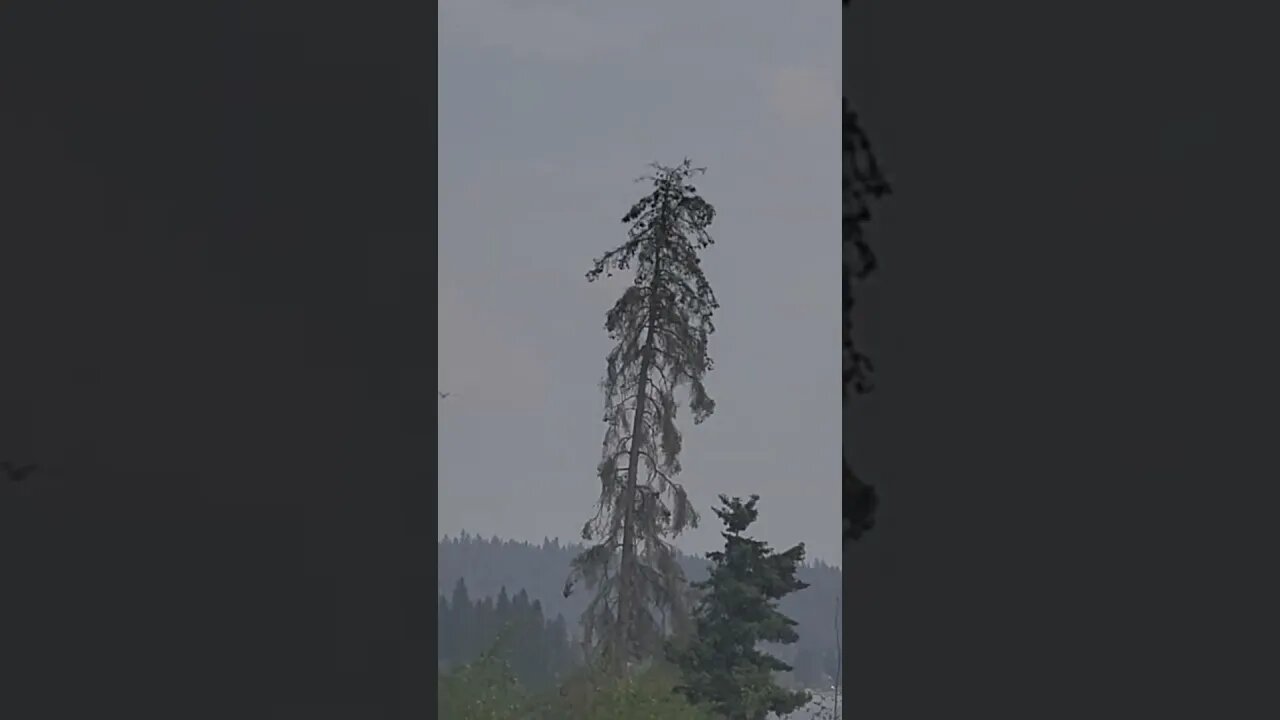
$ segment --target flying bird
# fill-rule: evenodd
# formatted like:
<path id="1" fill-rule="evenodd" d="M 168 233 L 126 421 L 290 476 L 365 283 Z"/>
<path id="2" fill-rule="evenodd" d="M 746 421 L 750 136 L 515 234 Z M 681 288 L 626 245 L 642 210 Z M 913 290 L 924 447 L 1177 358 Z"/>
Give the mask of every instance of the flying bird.
<path id="1" fill-rule="evenodd" d="M 438 390 L 438 392 L 440 399 L 444 399 L 450 396 L 453 393 L 447 392 L 439 392 Z"/>
<path id="2" fill-rule="evenodd" d="M 39 465 L 33 464 L 22 466 L 16 466 L 12 463 L 8 461 L 0 462 L 0 469 L 2 469 L 12 482 L 21 482 L 39 469 Z"/>

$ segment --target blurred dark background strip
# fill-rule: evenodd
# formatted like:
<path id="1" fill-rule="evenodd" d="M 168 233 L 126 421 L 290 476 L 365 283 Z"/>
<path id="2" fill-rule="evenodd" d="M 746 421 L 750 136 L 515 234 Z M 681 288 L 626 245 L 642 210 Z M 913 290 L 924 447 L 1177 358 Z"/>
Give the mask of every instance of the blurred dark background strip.
<path id="1" fill-rule="evenodd" d="M 40 472 L 0 490 L 0 715 L 17 718 L 72 717 L 115 710 L 152 718 L 397 718 L 427 702 L 430 634 L 409 608 L 428 605 L 427 513 L 435 410 L 426 378 L 435 359 L 429 317 L 434 301 L 434 78 L 431 18 L 400 17 L 379 5 L 257 0 L 250 2 L 5 2 L 0 17 L 0 460 L 41 464 Z"/>

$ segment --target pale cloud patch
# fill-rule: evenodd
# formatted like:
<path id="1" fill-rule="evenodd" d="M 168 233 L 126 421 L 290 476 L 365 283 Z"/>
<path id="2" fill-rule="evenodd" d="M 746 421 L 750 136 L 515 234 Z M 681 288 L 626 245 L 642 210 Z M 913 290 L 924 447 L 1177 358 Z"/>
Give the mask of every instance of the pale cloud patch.
<path id="1" fill-rule="evenodd" d="M 602 55 L 643 46 L 656 27 L 655 21 L 637 22 L 639 17 L 622 5 L 615 9 L 555 2 L 533 2 L 526 0 L 444 0 L 439 3 L 439 36 L 441 47 L 466 47 L 505 50 L 520 60 L 581 61 Z"/>
<path id="2" fill-rule="evenodd" d="M 765 99 L 771 111 L 787 126 L 797 128 L 809 128 L 832 123 L 839 113 L 839 82 L 832 72 L 812 67 L 796 66 L 774 67 L 764 72 L 761 83 Z"/>

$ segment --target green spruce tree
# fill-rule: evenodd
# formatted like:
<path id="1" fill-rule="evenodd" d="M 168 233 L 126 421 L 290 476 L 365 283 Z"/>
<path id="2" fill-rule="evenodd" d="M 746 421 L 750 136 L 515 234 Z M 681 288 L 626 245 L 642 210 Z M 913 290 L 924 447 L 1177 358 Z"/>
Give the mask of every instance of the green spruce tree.
<path id="1" fill-rule="evenodd" d="M 505 585 L 501 587 L 494 606 L 494 616 L 495 626 L 500 627 L 510 622 L 512 609 L 511 602 L 506 589 Z"/>
<path id="2" fill-rule="evenodd" d="M 485 597 L 477 600 L 473 606 L 473 613 L 476 630 L 474 645 L 469 657 L 475 657 L 493 646 L 498 637 L 498 626 L 495 616 L 494 603 L 492 597 Z"/>
<path id="3" fill-rule="evenodd" d="M 450 636 L 452 637 L 451 648 L 453 652 L 452 662 L 460 664 L 467 662 L 481 650 L 477 640 L 477 628 L 474 608 L 464 579 L 459 578 L 454 587 L 449 605 L 451 623 Z"/>
<path id="4" fill-rule="evenodd" d="M 770 712 L 784 716 L 807 704 L 811 698 L 807 692 L 786 690 L 777 684 L 774 674 L 789 672 L 792 667 L 757 648 L 760 643 L 792 644 L 798 640 L 794 621 L 778 611 L 778 599 L 808 586 L 795 577 L 804 555 L 803 543 L 781 553 L 772 551 L 767 544 L 743 535 L 758 516 L 756 494 L 747 501 L 720 495 L 722 507 L 714 510 L 724 524 L 725 549 L 707 554 L 713 565 L 708 579 L 693 586 L 704 593 L 695 610 L 695 639 L 682 649 L 669 644 L 670 658 L 681 668 L 685 682 L 676 689 L 694 704 L 706 704 L 727 720 L 764 720 Z"/>
<path id="5" fill-rule="evenodd" d="M 549 648 L 549 663 L 554 679 L 558 682 L 574 664 L 574 651 L 568 631 L 567 624 L 562 614 L 558 614 L 555 618 L 547 623 L 545 633 L 546 643 Z"/>
<path id="6" fill-rule="evenodd" d="M 660 653 L 665 628 L 677 632 L 687 614 L 685 579 L 669 540 L 697 522 L 697 515 L 677 479 L 683 437 L 676 424 L 678 388 L 686 388 L 695 425 L 711 415 L 715 407 L 702 382 L 713 363 L 707 352 L 717 301 L 702 270 L 699 253 L 714 243 L 708 231 L 715 209 L 698 195 L 690 179 L 701 171 L 686 161 L 674 167 L 653 165 L 652 188 L 621 220 L 629 226 L 628 241 L 596 260 L 587 280 L 635 268 L 634 280 L 607 314 L 606 329 L 616 345 L 607 357 L 606 375 L 602 385 L 606 395 L 604 453 L 597 472 L 602 487 L 595 517 L 583 528 L 583 539 L 591 543 L 574 561 L 564 592 L 567 597 L 579 579 L 595 592 L 583 616 L 584 640 L 604 669 L 617 677 L 625 674 L 630 663 Z"/>
<path id="7" fill-rule="evenodd" d="M 438 595 L 438 638 L 437 642 L 438 648 L 438 660 L 441 666 L 446 667 L 452 663 L 456 653 L 455 646 L 456 641 L 452 631 L 451 615 L 447 599 L 442 595 Z"/>

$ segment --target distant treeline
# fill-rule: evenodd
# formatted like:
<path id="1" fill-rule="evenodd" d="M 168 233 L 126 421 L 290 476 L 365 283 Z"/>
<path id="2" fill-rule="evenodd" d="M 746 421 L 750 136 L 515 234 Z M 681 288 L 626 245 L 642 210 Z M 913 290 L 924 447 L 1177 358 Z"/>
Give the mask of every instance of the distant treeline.
<path id="1" fill-rule="evenodd" d="M 570 561 L 583 548 L 579 544 L 561 544 L 558 539 L 545 539 L 541 545 L 496 538 L 487 539 L 464 532 L 460 537 L 443 539 L 438 542 L 438 588 L 441 595 L 451 595 L 459 580 L 464 580 L 470 598 L 499 598 L 504 588 L 525 595 L 529 604 L 538 603 L 544 618 L 559 618 L 565 629 L 572 659 L 577 651 L 578 621 L 590 595 L 582 589 L 564 598 L 563 588 Z M 800 640 L 794 645 L 768 648 L 770 652 L 795 667 L 794 681 L 810 688 L 826 686 L 834 675 L 837 655 L 835 616 L 841 591 L 842 576 L 839 569 L 819 561 L 802 567 L 797 576 L 811 586 L 786 597 L 779 604 L 783 613 L 797 621 Z M 690 581 L 704 580 L 708 574 L 708 562 L 703 559 L 680 554 L 679 561 Z M 446 660 L 442 638 L 441 661 Z"/>
<path id="2" fill-rule="evenodd" d="M 484 652 L 496 650 L 508 661 L 513 672 L 524 686 L 536 690 L 552 687 L 574 665 L 574 651 L 565 618 L 561 614 L 549 621 L 545 618 L 541 602 L 531 599 L 523 589 L 510 598 L 503 587 L 497 595 L 472 600 L 465 581 L 460 578 L 448 597 L 440 595 L 438 599 L 438 659 L 441 670 L 473 662 Z"/>

